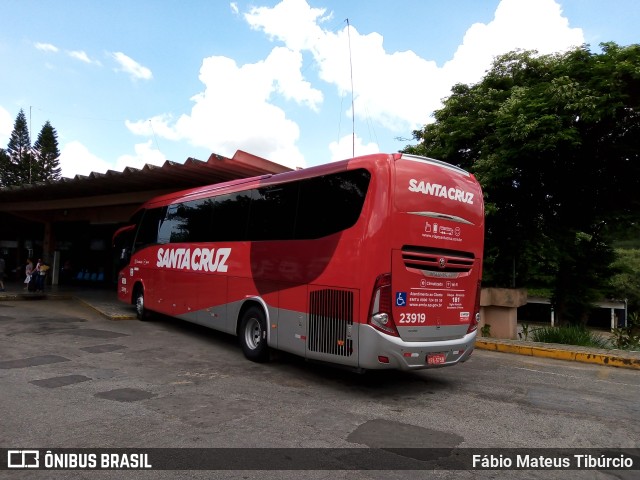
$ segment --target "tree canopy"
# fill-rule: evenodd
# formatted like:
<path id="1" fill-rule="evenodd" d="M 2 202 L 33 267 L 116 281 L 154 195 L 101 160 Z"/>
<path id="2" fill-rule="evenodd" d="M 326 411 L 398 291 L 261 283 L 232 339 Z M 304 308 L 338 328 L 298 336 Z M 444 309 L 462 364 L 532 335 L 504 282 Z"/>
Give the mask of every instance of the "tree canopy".
<path id="1" fill-rule="evenodd" d="M 1 164 L 0 178 L 3 186 L 19 185 L 24 183 L 28 183 L 30 167 L 32 158 L 30 140 L 26 117 L 23 110 L 20 110 L 14 123 L 14 127 L 9 140 L 6 150 L 3 150 L 0 158 Z"/>
<path id="2" fill-rule="evenodd" d="M 616 233 L 639 222 L 640 207 L 640 44 L 623 47 L 606 42 L 597 53 L 584 46 L 559 54 L 538 56 L 535 51 L 517 51 L 498 57 L 483 79 L 475 85 L 456 84 L 440 110 L 434 113 L 435 121 L 412 133 L 418 144 L 406 147 L 405 152 L 435 157 L 460 166 L 474 173 L 483 187 L 486 204 L 485 284 L 496 286 L 530 286 L 551 288 L 560 317 L 576 321 L 583 317 L 590 302 L 603 294 L 614 256 L 611 241 Z"/>
<path id="3" fill-rule="evenodd" d="M 34 155 L 38 168 L 35 176 L 32 176 L 32 181 L 51 180 L 56 180 L 60 178 L 61 174 L 61 170 L 59 166 L 59 161 L 60 153 L 58 148 L 57 133 L 48 120 L 42 128 L 34 145 Z"/>
<path id="4" fill-rule="evenodd" d="M 14 186 L 49 180 L 56 180 L 60 178 L 60 172 L 59 161 L 60 153 L 58 148 L 57 133 L 48 120 L 44 125 L 35 144 L 32 149 L 26 117 L 22 108 L 16 118 L 12 132 L 6 149 L 0 149 L 0 186 Z"/>

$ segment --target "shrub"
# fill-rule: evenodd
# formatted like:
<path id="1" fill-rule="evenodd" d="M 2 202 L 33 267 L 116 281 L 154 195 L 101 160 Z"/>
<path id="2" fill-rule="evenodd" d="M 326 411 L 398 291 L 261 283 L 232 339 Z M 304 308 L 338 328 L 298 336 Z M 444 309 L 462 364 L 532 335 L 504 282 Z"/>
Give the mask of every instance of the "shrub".
<path id="1" fill-rule="evenodd" d="M 613 330 L 613 343 L 616 348 L 630 350 L 640 350 L 640 317 L 636 311 L 635 313 L 630 314 L 628 318 L 626 327 L 619 327 Z"/>
<path id="2" fill-rule="evenodd" d="M 490 328 L 492 327 L 488 324 L 486 324 L 480 329 L 481 331 L 481 336 L 484 337 L 490 337 L 491 335 Z"/>
<path id="3" fill-rule="evenodd" d="M 542 327 L 534 330 L 530 333 L 534 342 L 555 343 L 600 348 L 607 348 L 609 342 L 597 334 L 588 330 L 582 326 L 572 325 L 567 326 L 553 327 Z"/>

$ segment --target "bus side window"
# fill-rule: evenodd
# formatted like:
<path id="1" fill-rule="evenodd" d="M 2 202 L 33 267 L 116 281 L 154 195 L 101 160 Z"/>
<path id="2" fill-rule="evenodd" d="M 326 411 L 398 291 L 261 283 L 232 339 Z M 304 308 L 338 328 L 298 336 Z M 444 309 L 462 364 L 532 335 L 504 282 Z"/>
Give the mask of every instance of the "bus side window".
<path id="1" fill-rule="evenodd" d="M 371 174 L 363 168 L 320 177 L 303 180 L 300 187 L 300 196 L 295 235 L 296 239 L 314 239 L 337 233 L 353 226 L 358 220 L 365 200 Z"/>
<path id="2" fill-rule="evenodd" d="M 183 222 L 182 229 L 184 234 L 189 242 L 207 242 L 211 240 L 213 228 L 214 203 L 213 199 L 203 199 L 190 201 L 183 204 L 182 218 Z"/>
<path id="3" fill-rule="evenodd" d="M 144 212 L 135 240 L 134 251 L 138 251 L 144 248 L 144 247 L 154 245 L 158 243 L 158 235 L 160 230 L 161 224 L 164 220 L 167 207 L 160 207 L 162 208 L 149 209 Z"/>
<path id="4" fill-rule="evenodd" d="M 158 230 L 157 243 L 164 244 L 174 241 L 178 241 L 177 236 L 174 232 L 178 232 L 181 221 L 178 212 L 178 205 L 169 205 L 167 208 L 165 217 L 161 222 Z"/>
<path id="5" fill-rule="evenodd" d="M 252 191 L 252 199 L 250 212 L 248 237 L 251 241 L 270 240 L 289 240 L 293 238 L 298 198 L 299 181 L 291 183 L 259 188 Z"/>
<path id="6" fill-rule="evenodd" d="M 159 244 L 173 243 L 204 242 L 210 241 L 211 237 L 213 218 L 213 207 L 214 203 L 212 199 L 201 199 L 177 204 L 169 205 L 164 220 L 159 227 L 158 240 Z"/>
<path id="7" fill-rule="evenodd" d="M 235 193 L 222 195 L 215 197 L 214 216 L 213 228 L 210 241 L 243 241 L 248 239 L 247 234 L 247 227 L 251 198 L 251 191 L 243 191 Z"/>

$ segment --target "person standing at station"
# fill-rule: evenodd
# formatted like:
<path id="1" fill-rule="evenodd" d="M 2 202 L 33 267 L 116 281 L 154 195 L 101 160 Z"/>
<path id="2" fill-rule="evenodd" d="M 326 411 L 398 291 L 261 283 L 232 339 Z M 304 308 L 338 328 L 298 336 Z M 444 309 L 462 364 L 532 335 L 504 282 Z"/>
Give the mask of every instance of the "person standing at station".
<path id="1" fill-rule="evenodd" d="M 5 290 L 4 279 L 6 263 L 3 257 L 0 257 L 0 292 L 4 292 Z"/>
<path id="2" fill-rule="evenodd" d="M 44 285 L 46 273 L 48 267 L 43 263 L 42 259 L 39 258 L 36 265 L 34 273 L 36 276 L 36 292 L 44 292 Z"/>
<path id="3" fill-rule="evenodd" d="M 28 289 L 29 285 L 32 280 L 32 276 L 34 273 L 34 267 L 33 262 L 31 258 L 28 258 L 27 261 L 25 268 L 25 273 L 26 277 L 24 281 L 25 287 L 23 288 Z"/>

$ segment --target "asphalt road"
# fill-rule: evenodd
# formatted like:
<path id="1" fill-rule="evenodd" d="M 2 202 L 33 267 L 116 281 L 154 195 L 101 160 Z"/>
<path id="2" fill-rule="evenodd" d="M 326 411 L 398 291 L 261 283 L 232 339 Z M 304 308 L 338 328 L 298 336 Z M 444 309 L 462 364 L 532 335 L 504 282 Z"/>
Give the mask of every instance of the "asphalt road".
<path id="1" fill-rule="evenodd" d="M 0 302 L 0 448 L 240 448 L 250 457 L 254 448 L 421 448 L 425 447 L 498 449 L 503 448 L 640 448 L 640 376 L 638 371 L 477 350 L 469 361 L 456 367 L 416 372 L 370 372 L 360 375 L 279 353 L 269 364 L 255 364 L 245 359 L 234 337 L 162 317 L 150 322 L 108 320 L 75 301 L 40 301 Z M 482 472 L 474 471 L 362 471 L 264 472 L 254 471 L 52 472 L 0 471 L 2 478 L 349 478 L 638 478 L 636 472 L 572 471 Z"/>

